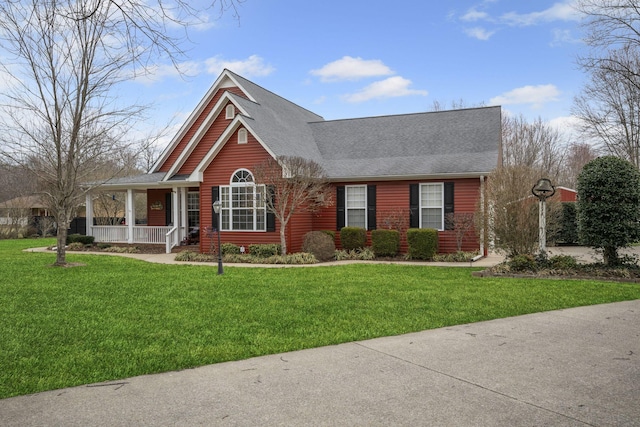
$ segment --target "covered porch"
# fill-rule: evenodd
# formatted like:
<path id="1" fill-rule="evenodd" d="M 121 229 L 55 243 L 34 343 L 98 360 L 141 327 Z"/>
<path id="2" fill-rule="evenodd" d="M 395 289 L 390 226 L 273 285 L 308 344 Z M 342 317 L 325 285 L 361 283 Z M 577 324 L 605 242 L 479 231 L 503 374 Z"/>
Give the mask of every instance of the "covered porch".
<path id="1" fill-rule="evenodd" d="M 139 183 L 120 183 L 106 184 L 93 188 L 86 196 L 87 235 L 93 236 L 96 243 L 151 244 L 164 245 L 166 253 L 170 253 L 173 248 L 194 238 L 199 232 L 200 205 L 198 188 L 191 187 L 183 181 L 178 185 L 165 181 L 145 184 Z M 104 196 L 105 193 L 120 205 L 108 214 L 108 221 L 104 221 L 104 210 L 98 195 Z"/>

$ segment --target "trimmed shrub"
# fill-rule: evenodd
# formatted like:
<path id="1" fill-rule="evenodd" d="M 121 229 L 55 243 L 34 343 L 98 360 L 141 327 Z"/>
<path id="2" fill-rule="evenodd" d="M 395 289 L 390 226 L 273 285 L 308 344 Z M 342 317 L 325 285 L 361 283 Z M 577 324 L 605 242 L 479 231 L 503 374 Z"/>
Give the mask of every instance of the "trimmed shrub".
<path id="1" fill-rule="evenodd" d="M 387 256 L 392 257 L 396 256 L 399 251 L 400 245 L 400 234 L 397 230 L 381 229 L 376 229 L 371 232 L 372 249 L 376 256 Z"/>
<path id="2" fill-rule="evenodd" d="M 355 250 L 364 248 L 366 244 L 366 231 L 364 228 L 356 227 L 343 227 L 340 231 L 340 236 L 342 247 L 347 251 L 351 250 Z"/>
<path id="3" fill-rule="evenodd" d="M 84 245 L 92 245 L 94 242 L 94 236 L 88 236 L 77 234 L 68 234 L 66 240 L 66 244 L 68 245 L 75 242 L 79 242 L 83 244 Z"/>
<path id="4" fill-rule="evenodd" d="M 331 260 L 334 258 L 335 248 L 335 243 L 333 238 L 328 234 L 322 231 L 312 231 L 305 234 L 302 248 L 303 252 L 312 253 L 316 259 L 322 262 Z"/>
<path id="5" fill-rule="evenodd" d="M 333 230 L 320 230 L 324 233 L 330 236 L 335 243 L 336 232 Z"/>
<path id="6" fill-rule="evenodd" d="M 222 253 L 223 255 L 240 254 L 241 252 L 240 247 L 232 243 L 222 243 L 221 245 Z"/>
<path id="7" fill-rule="evenodd" d="M 277 255 L 280 255 L 281 251 L 281 244 L 249 244 L 249 253 L 254 256 L 262 258 L 266 258 Z"/>
<path id="8" fill-rule="evenodd" d="M 407 236 L 408 250 L 407 257 L 411 259 L 430 260 L 434 257 L 438 250 L 438 230 L 426 228 L 424 229 L 413 228 L 408 230 L 407 231 Z"/>

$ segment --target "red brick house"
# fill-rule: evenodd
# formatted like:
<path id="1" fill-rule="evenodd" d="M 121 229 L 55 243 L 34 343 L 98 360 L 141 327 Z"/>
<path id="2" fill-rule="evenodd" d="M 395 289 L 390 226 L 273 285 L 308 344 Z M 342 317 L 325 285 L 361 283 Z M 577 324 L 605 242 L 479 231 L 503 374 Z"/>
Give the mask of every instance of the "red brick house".
<path id="1" fill-rule="evenodd" d="M 252 169 L 269 156 L 291 155 L 313 160 L 323 167 L 335 189 L 335 205 L 316 213 L 297 213 L 289 223 L 287 233 L 289 252 L 300 251 L 305 232 L 313 230 L 339 230 L 346 225 L 363 227 L 369 230 L 384 227 L 387 218 L 400 212 L 406 212 L 407 226 L 440 229 L 440 252 L 455 251 L 455 236 L 445 229 L 445 215 L 449 212 L 474 212 L 486 177 L 500 162 L 501 108 L 490 107 L 329 121 L 225 69 L 199 103 L 148 174 L 109 181 L 93 191 L 127 191 L 126 218 L 135 218 L 133 198 L 135 193 L 147 193 L 147 225 L 138 225 L 130 221 L 124 226 L 88 226 L 87 233 L 96 237 L 96 241 L 140 243 L 165 243 L 168 250 L 177 245 L 193 230 L 212 226 L 212 203 L 219 198 L 222 203 L 222 241 L 246 246 L 256 243 L 279 243 L 279 225 L 256 196 L 263 187 L 253 180 Z M 473 232 L 464 242 L 464 250 L 483 250 Z M 201 233 L 200 251 L 208 251 L 210 241 L 206 233 Z M 92 224 L 91 195 L 87 195 L 87 225 Z"/>

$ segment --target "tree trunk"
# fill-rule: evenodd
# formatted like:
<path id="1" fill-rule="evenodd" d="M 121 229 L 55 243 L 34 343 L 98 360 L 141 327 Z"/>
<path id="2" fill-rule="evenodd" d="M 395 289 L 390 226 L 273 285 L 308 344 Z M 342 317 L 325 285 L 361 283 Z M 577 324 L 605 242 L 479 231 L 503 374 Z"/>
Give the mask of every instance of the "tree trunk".
<path id="1" fill-rule="evenodd" d="M 286 224 L 281 223 L 280 232 L 281 253 L 281 255 L 286 255 L 287 253 L 286 232 Z"/>
<path id="2" fill-rule="evenodd" d="M 63 224 L 58 224 L 57 236 L 56 259 L 55 266 L 64 266 L 67 264 L 66 259 L 66 249 L 67 227 Z"/>
<path id="3" fill-rule="evenodd" d="M 610 266 L 614 266 L 618 264 L 618 257 L 617 248 L 612 246 L 608 246 L 603 248 L 603 258 L 605 265 Z"/>

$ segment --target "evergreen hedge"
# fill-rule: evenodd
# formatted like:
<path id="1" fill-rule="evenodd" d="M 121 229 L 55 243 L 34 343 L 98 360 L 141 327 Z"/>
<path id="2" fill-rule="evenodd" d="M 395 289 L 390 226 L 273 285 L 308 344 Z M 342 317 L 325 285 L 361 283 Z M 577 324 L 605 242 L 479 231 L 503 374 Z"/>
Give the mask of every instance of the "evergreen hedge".
<path id="1" fill-rule="evenodd" d="M 438 251 L 438 230 L 426 228 L 422 229 L 413 228 L 407 230 L 408 256 L 410 259 L 431 260 Z"/>
<path id="2" fill-rule="evenodd" d="M 396 256 L 399 251 L 400 245 L 400 234 L 397 230 L 381 229 L 376 229 L 371 232 L 372 248 L 376 256 L 389 256 L 391 257 Z"/>
<path id="3" fill-rule="evenodd" d="M 340 231 L 340 236 L 341 242 L 343 249 L 347 250 L 352 250 L 361 249 L 366 246 L 366 231 L 364 228 L 356 227 L 343 227 Z"/>

